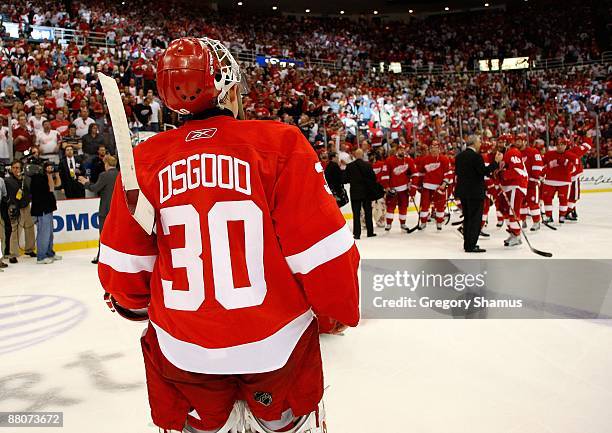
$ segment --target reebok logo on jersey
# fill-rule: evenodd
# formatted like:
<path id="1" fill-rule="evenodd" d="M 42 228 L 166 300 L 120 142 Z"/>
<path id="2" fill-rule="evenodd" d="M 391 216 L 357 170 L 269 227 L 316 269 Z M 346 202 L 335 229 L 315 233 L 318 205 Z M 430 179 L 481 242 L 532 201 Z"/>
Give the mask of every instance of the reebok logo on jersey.
<path id="1" fill-rule="evenodd" d="M 213 137 L 217 131 L 217 128 L 205 128 L 207 129 L 196 130 L 189 132 L 185 139 L 186 142 L 191 141 L 202 139 L 208 139 Z"/>

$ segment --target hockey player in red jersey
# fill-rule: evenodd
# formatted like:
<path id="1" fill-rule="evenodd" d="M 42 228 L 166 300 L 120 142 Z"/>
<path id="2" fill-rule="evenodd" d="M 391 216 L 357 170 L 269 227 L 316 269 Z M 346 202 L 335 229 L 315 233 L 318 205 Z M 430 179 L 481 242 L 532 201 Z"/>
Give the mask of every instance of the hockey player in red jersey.
<path id="1" fill-rule="evenodd" d="M 485 192 L 486 190 L 485 199 L 483 205 L 483 212 L 481 226 L 481 232 L 480 236 L 488 237 L 491 235 L 482 231 L 487 224 L 489 211 L 490 211 L 491 203 L 497 199 L 500 193 L 500 188 L 496 180 L 495 176 L 492 174 L 484 177 L 485 183 Z M 496 148 L 491 146 L 491 142 L 487 141 L 482 143 L 480 150 L 486 168 L 495 161 L 494 160 Z"/>
<path id="2" fill-rule="evenodd" d="M 557 139 L 556 150 L 549 150 L 544 156 L 544 161 L 542 195 L 546 217 L 545 223 L 551 223 L 553 220 L 552 216 L 553 208 L 553 198 L 557 193 L 559 202 L 559 222 L 564 224 L 566 215 L 568 208 L 568 200 L 571 183 L 571 177 L 574 170 L 574 166 L 576 159 L 576 154 L 566 149 L 570 141 L 562 137 Z"/>
<path id="3" fill-rule="evenodd" d="M 528 214 L 531 217 L 533 224 L 530 231 L 536 231 L 540 229 L 540 222 L 541 220 L 539 199 L 540 201 L 539 186 L 540 178 L 542 174 L 543 164 L 542 154 L 533 146 L 528 146 L 526 134 L 520 134 L 518 137 L 520 149 L 522 155 L 522 159 L 528 174 L 528 179 L 527 194 L 523 203 L 523 207 L 521 210 L 521 219 L 524 223 Z"/>
<path id="4" fill-rule="evenodd" d="M 502 176 L 502 170 L 500 169 L 492 174 L 492 186 L 490 190 L 496 210 L 496 228 L 502 228 L 507 217 L 504 211 L 507 207 L 506 202 L 502 194 L 502 184 L 501 180 Z M 504 134 L 498 138 L 496 144 L 494 141 L 494 152 L 492 153 L 498 152 L 505 154 L 506 147 L 513 140 L 510 134 Z"/>
<path id="5" fill-rule="evenodd" d="M 504 246 L 513 246 L 521 244 L 520 231 L 520 214 L 527 191 L 528 181 L 528 174 L 522 159 L 522 155 L 518 147 L 518 141 L 514 140 L 506 150 L 503 161 L 504 165 L 501 178 L 502 192 L 503 196 L 501 202 L 504 215 L 509 222 L 508 229 L 510 236 L 504 242 Z"/>
<path id="6" fill-rule="evenodd" d="M 396 207 L 398 208 L 401 229 L 406 229 L 406 218 L 409 199 L 409 194 L 414 197 L 415 189 L 409 187 L 410 176 L 417 172 L 416 167 L 413 160 L 410 156 L 405 154 L 405 145 L 399 145 L 396 150 L 396 154 L 388 157 L 385 162 L 381 178 L 382 184 L 386 191 L 386 201 L 387 209 L 385 230 L 390 231 L 393 220 Z"/>
<path id="7" fill-rule="evenodd" d="M 135 148 L 134 160 L 140 191 L 153 205 L 156 223 L 153 235 L 148 235 L 131 216 L 119 181 L 101 239 L 99 276 L 110 303 L 125 316 L 149 317 L 149 327 L 141 339 L 153 423 L 166 431 L 226 433 L 230 431 L 317 433 L 326 432 L 322 400 L 323 380 L 316 315 L 335 319 L 337 332 L 359 322 L 357 269 L 360 258 L 352 237 L 324 179 L 322 167 L 314 151 L 297 128 L 276 122 L 239 120 L 241 71 L 230 53 L 218 40 L 183 38 L 172 42 L 158 61 L 157 84 L 163 104 L 176 112 L 193 116 L 183 127 L 156 135 Z"/>
<path id="8" fill-rule="evenodd" d="M 575 139 L 574 144 L 570 150 L 577 156 L 574 162 L 574 170 L 571 177 L 571 185 L 568 200 L 568 212 L 566 215 L 567 220 L 573 221 L 577 221 L 578 217 L 576 209 L 576 205 L 580 197 L 580 178 L 584 170 L 582 159 L 590 150 L 592 147 L 592 142 L 589 137 L 578 135 Z"/>
<path id="9" fill-rule="evenodd" d="M 420 221 L 419 230 L 425 229 L 429 217 L 431 204 L 433 203 L 435 211 L 435 217 L 437 229 L 441 231 L 446 203 L 446 188 L 451 182 L 451 172 L 448 158 L 440 153 L 440 147 L 437 141 L 434 141 L 429 148 L 429 154 L 419 159 L 417 169 L 421 184 L 420 215 Z"/>

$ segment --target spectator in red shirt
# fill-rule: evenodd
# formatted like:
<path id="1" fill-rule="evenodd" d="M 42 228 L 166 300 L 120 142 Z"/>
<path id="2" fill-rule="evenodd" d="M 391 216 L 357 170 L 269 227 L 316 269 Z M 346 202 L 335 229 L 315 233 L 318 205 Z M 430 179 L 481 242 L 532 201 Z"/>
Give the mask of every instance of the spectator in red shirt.
<path id="1" fill-rule="evenodd" d="M 155 90 L 155 82 L 156 70 L 152 62 L 147 62 L 143 67 L 144 91 L 146 94 L 150 90 Z"/>
<path id="2" fill-rule="evenodd" d="M 26 115 L 21 113 L 18 117 L 18 122 L 17 126 L 13 128 L 13 143 L 15 155 L 15 159 L 20 159 L 24 156 L 24 152 L 32 147 L 35 143 L 35 139 L 34 134 L 27 122 Z"/>
<path id="3" fill-rule="evenodd" d="M 51 121 L 51 125 L 52 129 L 57 130 L 60 134 L 61 137 L 65 137 L 68 133 L 68 130 L 70 123 L 65 117 L 63 110 L 59 110 L 56 114 L 55 119 Z"/>
<path id="4" fill-rule="evenodd" d="M 57 110 L 56 101 L 52 95 L 50 89 L 45 91 L 44 104 L 44 106 L 45 110 L 49 113 L 53 112 Z"/>
<path id="5" fill-rule="evenodd" d="M 72 96 L 70 102 L 70 110 L 74 113 L 72 114 L 76 116 L 79 112 L 81 108 L 81 102 L 85 96 L 80 84 L 76 83 L 72 92 Z"/>

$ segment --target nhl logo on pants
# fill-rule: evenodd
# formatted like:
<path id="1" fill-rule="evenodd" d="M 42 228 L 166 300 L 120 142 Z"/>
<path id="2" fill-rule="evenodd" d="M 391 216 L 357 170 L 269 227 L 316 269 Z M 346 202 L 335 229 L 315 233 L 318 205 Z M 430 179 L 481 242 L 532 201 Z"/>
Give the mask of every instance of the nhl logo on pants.
<path id="1" fill-rule="evenodd" d="M 263 405 L 267 407 L 271 405 L 273 400 L 271 394 L 267 392 L 255 392 L 254 395 L 254 400 Z"/>

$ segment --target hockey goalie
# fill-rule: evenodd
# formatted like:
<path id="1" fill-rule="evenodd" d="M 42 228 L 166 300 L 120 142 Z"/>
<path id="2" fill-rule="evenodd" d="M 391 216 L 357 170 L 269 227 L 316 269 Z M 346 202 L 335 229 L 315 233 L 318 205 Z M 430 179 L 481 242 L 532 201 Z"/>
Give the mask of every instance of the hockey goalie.
<path id="1" fill-rule="evenodd" d="M 357 269 L 360 255 L 324 178 L 323 170 L 314 151 L 297 128 L 277 122 L 241 120 L 241 73 L 235 60 L 220 42 L 209 39 L 183 38 L 172 42 L 159 60 L 157 78 L 159 94 L 166 107 L 191 118 L 182 127 L 156 135 L 134 149 L 134 164 L 140 192 L 154 208 L 155 226 L 151 236 L 132 217 L 119 181 L 101 239 L 99 274 L 109 304 L 128 319 L 149 318 L 149 324 L 142 342 L 152 420 L 163 431 L 222 433 L 238 431 L 312 433 L 325 432 L 322 367 L 317 316 L 332 318 L 337 333 L 359 322 Z"/>

